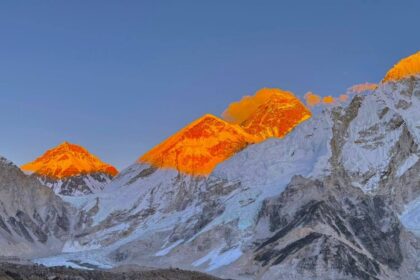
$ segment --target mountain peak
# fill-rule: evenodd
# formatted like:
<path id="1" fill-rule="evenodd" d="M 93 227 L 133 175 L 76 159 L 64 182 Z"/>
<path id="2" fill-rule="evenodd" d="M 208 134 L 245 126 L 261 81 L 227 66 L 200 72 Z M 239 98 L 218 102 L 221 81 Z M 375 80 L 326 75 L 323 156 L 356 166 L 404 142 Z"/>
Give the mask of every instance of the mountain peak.
<path id="1" fill-rule="evenodd" d="M 223 124 L 221 123 L 226 123 L 225 121 L 212 114 L 204 114 L 204 115 L 198 118 L 183 128 L 183 130 L 185 130 L 194 127 L 199 124 L 208 123 L 218 123 Z"/>
<path id="2" fill-rule="evenodd" d="M 65 141 L 63 142 L 54 148 L 46 152 L 52 151 L 56 152 L 57 151 L 66 151 L 75 153 L 79 153 L 89 155 L 90 153 L 83 147 L 82 146 L 70 143 L 70 142 Z"/>
<path id="3" fill-rule="evenodd" d="M 390 81 L 397 81 L 411 76 L 420 75 L 420 51 L 416 53 L 401 60 L 388 71 L 383 81 L 385 82 Z"/>
<path id="4" fill-rule="evenodd" d="M 241 125 L 248 133 L 257 137 L 260 141 L 272 137 L 283 137 L 291 131 L 295 127 L 312 116 L 311 111 L 291 92 L 277 90 L 273 89 L 274 93 L 252 113 Z"/>
<path id="5" fill-rule="evenodd" d="M 207 114 L 194 121 L 148 152 L 139 159 L 139 162 L 147 163 L 160 168 L 174 168 L 181 172 L 193 175 L 208 175 L 215 167 L 219 163 L 230 157 L 235 153 L 242 149 L 249 143 L 253 141 L 253 138 L 245 132 L 237 125 L 231 124 L 211 114 Z"/>
<path id="6" fill-rule="evenodd" d="M 227 112 L 234 118 L 228 122 L 210 114 L 206 114 L 189 124 L 169 138 L 142 156 L 138 161 L 142 163 L 148 163 L 155 167 L 173 169 L 191 175 L 201 175 L 205 176 L 211 173 L 216 166 L 244 148 L 249 144 L 260 142 L 270 137 L 282 137 L 303 121 L 311 117 L 311 113 L 293 93 L 277 89 L 264 88 L 256 93 L 258 101 L 251 104 L 252 97 L 248 97 L 243 101 L 235 103 L 233 110 Z M 247 117 L 243 122 L 237 122 L 241 118 Z"/>
<path id="7" fill-rule="evenodd" d="M 93 173 L 105 173 L 114 177 L 118 172 L 115 167 L 103 162 L 97 157 L 81 146 L 66 141 L 47 151 L 41 156 L 34 161 L 21 166 L 22 170 L 31 172 L 54 179 L 61 179 L 74 176 Z"/>

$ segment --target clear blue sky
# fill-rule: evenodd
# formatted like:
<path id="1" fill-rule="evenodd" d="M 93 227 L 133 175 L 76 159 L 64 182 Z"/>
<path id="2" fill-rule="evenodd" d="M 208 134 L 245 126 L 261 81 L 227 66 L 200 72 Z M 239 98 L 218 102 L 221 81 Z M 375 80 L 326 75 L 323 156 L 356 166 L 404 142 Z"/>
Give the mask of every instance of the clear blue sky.
<path id="1" fill-rule="evenodd" d="M 104 160 L 122 168 L 133 162 L 142 154 L 189 122 L 205 113 L 220 115 L 228 104 L 263 87 L 278 87 L 292 91 L 301 96 L 308 91 L 324 95 L 338 95 L 351 85 L 362 82 L 377 82 L 398 59 L 420 50 L 419 22 L 420 0 L 391 1 L 369 0 L 247 1 L 243 0 L 113 1 L 29 1 L 6 0 L 0 2 L 0 154 L 19 164 L 32 160 L 46 150 L 65 140 L 83 145 Z"/>

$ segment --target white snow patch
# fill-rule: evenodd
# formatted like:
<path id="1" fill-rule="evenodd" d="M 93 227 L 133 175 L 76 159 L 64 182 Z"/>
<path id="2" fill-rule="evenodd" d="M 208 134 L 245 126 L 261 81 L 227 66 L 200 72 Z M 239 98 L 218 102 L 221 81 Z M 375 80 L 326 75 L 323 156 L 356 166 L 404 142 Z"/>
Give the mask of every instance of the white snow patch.
<path id="1" fill-rule="evenodd" d="M 109 269 L 113 267 L 112 263 L 105 255 L 109 253 L 101 249 L 99 250 L 94 250 L 83 252 L 69 253 L 53 256 L 43 258 L 33 259 L 32 261 L 36 263 L 51 267 L 58 266 L 68 266 L 80 269 L 86 269 L 88 270 L 94 267 L 101 269 Z"/>
<path id="2" fill-rule="evenodd" d="M 419 236 L 420 236 L 420 198 L 417 198 L 417 199 L 413 201 L 406 206 L 404 211 L 400 217 L 400 220 L 402 224 L 403 224 L 405 228 Z"/>
<path id="3" fill-rule="evenodd" d="M 208 262 L 209 262 L 208 267 L 206 270 L 208 272 L 215 270 L 223 266 L 229 265 L 237 260 L 241 257 L 242 253 L 241 248 L 237 247 L 221 253 L 222 249 L 222 248 L 215 249 L 210 252 L 205 256 L 192 263 L 193 266 L 198 267 Z"/>
<path id="4" fill-rule="evenodd" d="M 44 258 L 37 259 L 31 260 L 35 263 L 43 265 L 49 267 L 65 266 L 70 267 L 77 269 L 87 269 L 84 267 L 80 266 L 77 264 L 73 262 L 66 259 L 64 255 L 61 255 L 59 256 Z"/>
<path id="5" fill-rule="evenodd" d="M 401 176 L 415 164 L 419 159 L 419 158 L 416 154 L 412 154 L 402 163 L 397 171 L 397 176 L 399 177 Z"/>
<path id="6" fill-rule="evenodd" d="M 166 248 L 165 248 L 160 251 L 159 251 L 154 255 L 157 256 L 164 256 L 168 254 L 172 249 L 176 247 L 184 241 L 185 240 L 179 240 L 175 242 Z"/>
<path id="7" fill-rule="evenodd" d="M 92 206 L 89 208 L 92 208 L 96 203 L 96 202 L 92 195 L 78 196 L 69 196 L 59 195 L 61 199 L 68 203 L 69 203 L 76 208 L 79 209 L 85 208 L 86 210 L 88 204 Z"/>

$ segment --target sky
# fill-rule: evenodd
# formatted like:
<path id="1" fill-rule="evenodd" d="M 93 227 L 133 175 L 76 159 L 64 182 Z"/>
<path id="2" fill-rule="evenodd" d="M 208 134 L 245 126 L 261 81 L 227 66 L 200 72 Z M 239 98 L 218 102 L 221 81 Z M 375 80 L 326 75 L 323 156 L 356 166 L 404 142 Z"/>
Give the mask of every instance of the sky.
<path id="1" fill-rule="evenodd" d="M 129 165 L 145 152 L 190 122 L 206 113 L 220 115 L 229 104 L 264 87 L 274 87 L 292 91 L 301 98 L 308 90 L 321 95 L 339 95 L 352 85 L 365 82 L 379 82 L 389 68 L 400 59 L 420 50 L 419 21 L 420 1 L 414 0 L 311 0 L 303 1 L 191 0 L 111 1 L 79 0 L 65 1 L 39 0 L 15 1 L 0 1 L 0 154 L 20 165 L 36 158 L 46 150 L 64 141 L 82 145 L 105 161 L 121 169 Z"/>

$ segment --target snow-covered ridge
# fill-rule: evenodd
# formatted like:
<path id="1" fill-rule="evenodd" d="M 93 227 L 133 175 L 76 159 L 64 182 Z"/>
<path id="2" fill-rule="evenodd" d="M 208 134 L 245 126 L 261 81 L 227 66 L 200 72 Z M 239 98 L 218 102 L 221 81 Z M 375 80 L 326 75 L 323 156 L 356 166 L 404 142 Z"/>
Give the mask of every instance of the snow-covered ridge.
<path id="1" fill-rule="evenodd" d="M 276 185 L 284 178 L 287 184 L 291 176 L 299 174 L 306 176 L 321 176 L 328 172 L 328 159 L 331 155 L 329 143 L 332 136 L 332 121 L 330 108 L 326 110 L 303 123 L 297 127 L 283 139 L 271 138 L 262 143 L 251 146 L 218 166 L 213 174 L 216 177 L 222 178 L 231 181 L 239 180 L 244 184 L 248 184 L 249 186 L 262 185 L 262 187 Z"/>

